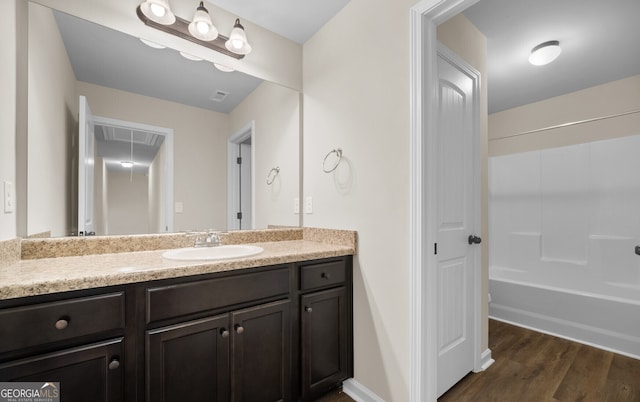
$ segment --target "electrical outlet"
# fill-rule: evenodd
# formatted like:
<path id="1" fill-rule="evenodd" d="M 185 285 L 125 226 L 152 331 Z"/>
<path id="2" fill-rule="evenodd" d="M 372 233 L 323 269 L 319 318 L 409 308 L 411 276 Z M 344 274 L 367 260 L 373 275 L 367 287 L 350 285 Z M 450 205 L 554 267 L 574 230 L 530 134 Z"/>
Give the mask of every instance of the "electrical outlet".
<path id="1" fill-rule="evenodd" d="M 305 213 L 308 214 L 312 214 L 313 212 L 313 201 L 311 196 L 307 196 L 305 200 Z"/>
<path id="2" fill-rule="evenodd" d="M 300 201 L 298 197 L 296 197 L 295 196 L 293 205 L 294 213 L 295 214 L 299 214 L 300 212 Z"/>
<path id="3" fill-rule="evenodd" d="M 15 195 L 13 183 L 5 180 L 4 185 L 4 213 L 14 213 Z"/>

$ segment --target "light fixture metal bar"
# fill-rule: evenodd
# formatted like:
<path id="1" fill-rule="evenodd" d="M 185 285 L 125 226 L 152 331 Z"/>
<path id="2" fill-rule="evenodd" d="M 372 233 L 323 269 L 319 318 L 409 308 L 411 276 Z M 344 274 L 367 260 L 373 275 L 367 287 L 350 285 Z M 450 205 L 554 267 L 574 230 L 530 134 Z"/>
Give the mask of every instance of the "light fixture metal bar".
<path id="1" fill-rule="evenodd" d="M 245 55 L 237 54 L 230 51 L 225 47 L 225 43 L 229 38 L 220 34 L 214 41 L 203 41 L 191 35 L 188 29 L 189 21 L 183 19 L 177 16 L 174 24 L 170 25 L 163 25 L 151 20 L 142 13 L 140 6 L 138 6 L 136 10 L 138 18 L 146 25 L 181 38 L 195 43 L 237 59 L 241 59 L 245 57 Z"/>

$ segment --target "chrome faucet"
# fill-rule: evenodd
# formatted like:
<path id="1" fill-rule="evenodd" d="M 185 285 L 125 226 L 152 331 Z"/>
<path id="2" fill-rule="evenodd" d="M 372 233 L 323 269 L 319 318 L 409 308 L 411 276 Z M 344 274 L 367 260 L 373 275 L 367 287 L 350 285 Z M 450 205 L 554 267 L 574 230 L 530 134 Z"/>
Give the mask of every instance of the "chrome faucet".
<path id="1" fill-rule="evenodd" d="M 194 247 L 214 247 L 221 246 L 221 241 L 219 232 L 212 230 L 208 230 L 204 232 L 197 232 L 195 238 Z"/>

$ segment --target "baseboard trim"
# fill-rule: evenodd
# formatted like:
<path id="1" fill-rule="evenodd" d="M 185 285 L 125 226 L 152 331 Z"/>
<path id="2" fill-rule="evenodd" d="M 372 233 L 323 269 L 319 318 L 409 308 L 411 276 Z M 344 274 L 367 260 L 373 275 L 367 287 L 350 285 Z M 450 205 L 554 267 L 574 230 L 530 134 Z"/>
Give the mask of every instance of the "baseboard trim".
<path id="1" fill-rule="evenodd" d="M 351 378 L 343 382 L 343 392 L 344 392 L 357 402 L 386 402 L 377 395 L 372 391 L 354 379 Z"/>
<path id="2" fill-rule="evenodd" d="M 483 371 L 490 367 L 495 361 L 492 357 L 492 353 L 490 349 L 487 348 L 481 355 L 481 371 Z"/>

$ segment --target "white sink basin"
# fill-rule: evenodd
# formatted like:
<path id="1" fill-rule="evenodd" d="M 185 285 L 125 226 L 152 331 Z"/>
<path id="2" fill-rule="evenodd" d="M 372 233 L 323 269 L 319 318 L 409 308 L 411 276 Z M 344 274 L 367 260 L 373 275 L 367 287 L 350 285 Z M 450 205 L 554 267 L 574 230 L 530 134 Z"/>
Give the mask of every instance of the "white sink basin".
<path id="1" fill-rule="evenodd" d="M 172 260 L 195 261 L 221 260 L 245 257 L 256 255 L 261 253 L 265 250 L 261 247 L 249 245 L 225 245 L 214 247 L 187 248 L 168 250 L 162 254 L 163 257 Z"/>

